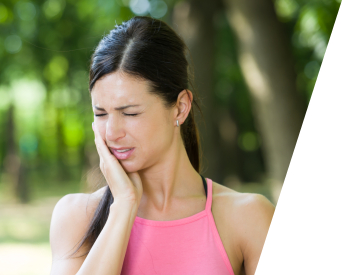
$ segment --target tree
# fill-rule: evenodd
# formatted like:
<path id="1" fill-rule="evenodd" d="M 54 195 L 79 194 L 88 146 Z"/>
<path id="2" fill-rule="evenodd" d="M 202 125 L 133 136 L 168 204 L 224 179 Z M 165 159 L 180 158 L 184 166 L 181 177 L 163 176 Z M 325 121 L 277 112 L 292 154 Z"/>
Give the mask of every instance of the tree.
<path id="1" fill-rule="evenodd" d="M 195 86 L 202 103 L 203 109 L 203 116 L 206 124 L 199 123 L 199 129 L 202 141 L 201 145 L 203 152 L 203 156 L 202 160 L 205 176 L 213 179 L 220 180 L 224 177 L 224 173 L 221 168 L 223 154 L 221 147 L 216 145 L 220 135 L 218 128 L 218 123 L 216 119 L 215 105 L 213 100 L 214 82 L 215 50 L 215 36 L 216 32 L 214 22 L 214 18 L 219 6 L 219 1 L 192 0 L 177 3 L 173 10 L 173 28 L 182 36 L 190 51 L 189 61 L 193 68 L 195 79 Z"/>
<path id="2" fill-rule="evenodd" d="M 306 106 L 303 98 L 299 95 L 296 85 L 296 76 L 293 59 L 290 48 L 290 41 L 282 24 L 278 19 L 275 12 L 273 2 L 265 0 L 248 1 L 244 0 L 225 0 L 227 16 L 239 42 L 239 62 L 251 96 L 257 125 L 263 141 L 263 150 L 270 179 L 273 187 L 275 201 L 278 196 L 287 171 L 305 114 Z"/>

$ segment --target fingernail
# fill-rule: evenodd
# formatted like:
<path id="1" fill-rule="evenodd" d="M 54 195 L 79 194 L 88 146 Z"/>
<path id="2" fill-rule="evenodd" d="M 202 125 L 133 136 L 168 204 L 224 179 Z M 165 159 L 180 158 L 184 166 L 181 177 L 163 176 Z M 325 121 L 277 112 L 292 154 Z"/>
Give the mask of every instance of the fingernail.
<path id="1" fill-rule="evenodd" d="M 94 132 L 94 122 L 92 122 L 92 128 Z"/>

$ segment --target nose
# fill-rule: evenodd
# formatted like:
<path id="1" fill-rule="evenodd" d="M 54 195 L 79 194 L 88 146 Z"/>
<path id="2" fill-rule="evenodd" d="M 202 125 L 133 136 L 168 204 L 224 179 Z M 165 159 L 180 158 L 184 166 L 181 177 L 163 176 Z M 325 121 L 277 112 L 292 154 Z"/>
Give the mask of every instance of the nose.
<path id="1" fill-rule="evenodd" d="M 106 123 L 106 140 L 111 141 L 116 141 L 124 137 L 125 135 L 124 127 L 123 126 L 122 121 L 120 118 L 112 116 L 109 116 L 109 117 Z"/>

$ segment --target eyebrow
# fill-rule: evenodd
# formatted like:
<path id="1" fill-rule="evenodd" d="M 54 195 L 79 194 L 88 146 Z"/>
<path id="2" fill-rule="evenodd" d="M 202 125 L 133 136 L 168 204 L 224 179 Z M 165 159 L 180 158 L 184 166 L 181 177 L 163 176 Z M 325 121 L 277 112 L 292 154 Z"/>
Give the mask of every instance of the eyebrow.
<path id="1" fill-rule="evenodd" d="M 116 110 L 122 110 L 127 108 L 141 106 L 139 105 L 127 105 L 123 106 L 113 108 Z M 94 108 L 100 111 L 104 111 L 106 110 L 100 107 L 95 106 L 93 105 Z"/>

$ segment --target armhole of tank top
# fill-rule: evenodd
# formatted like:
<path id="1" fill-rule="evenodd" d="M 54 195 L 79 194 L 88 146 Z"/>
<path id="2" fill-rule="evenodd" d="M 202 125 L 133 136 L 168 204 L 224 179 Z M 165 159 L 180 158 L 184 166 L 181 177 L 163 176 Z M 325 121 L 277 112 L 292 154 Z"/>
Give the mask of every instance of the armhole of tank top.
<path id="1" fill-rule="evenodd" d="M 208 192 L 208 196 L 206 205 L 206 209 L 209 222 L 218 248 L 227 268 L 229 273 L 229 275 L 235 275 L 228 256 L 226 252 L 220 236 L 216 226 L 214 218 L 211 210 L 212 204 L 212 193 L 213 187 L 212 180 L 207 178 Z"/>

